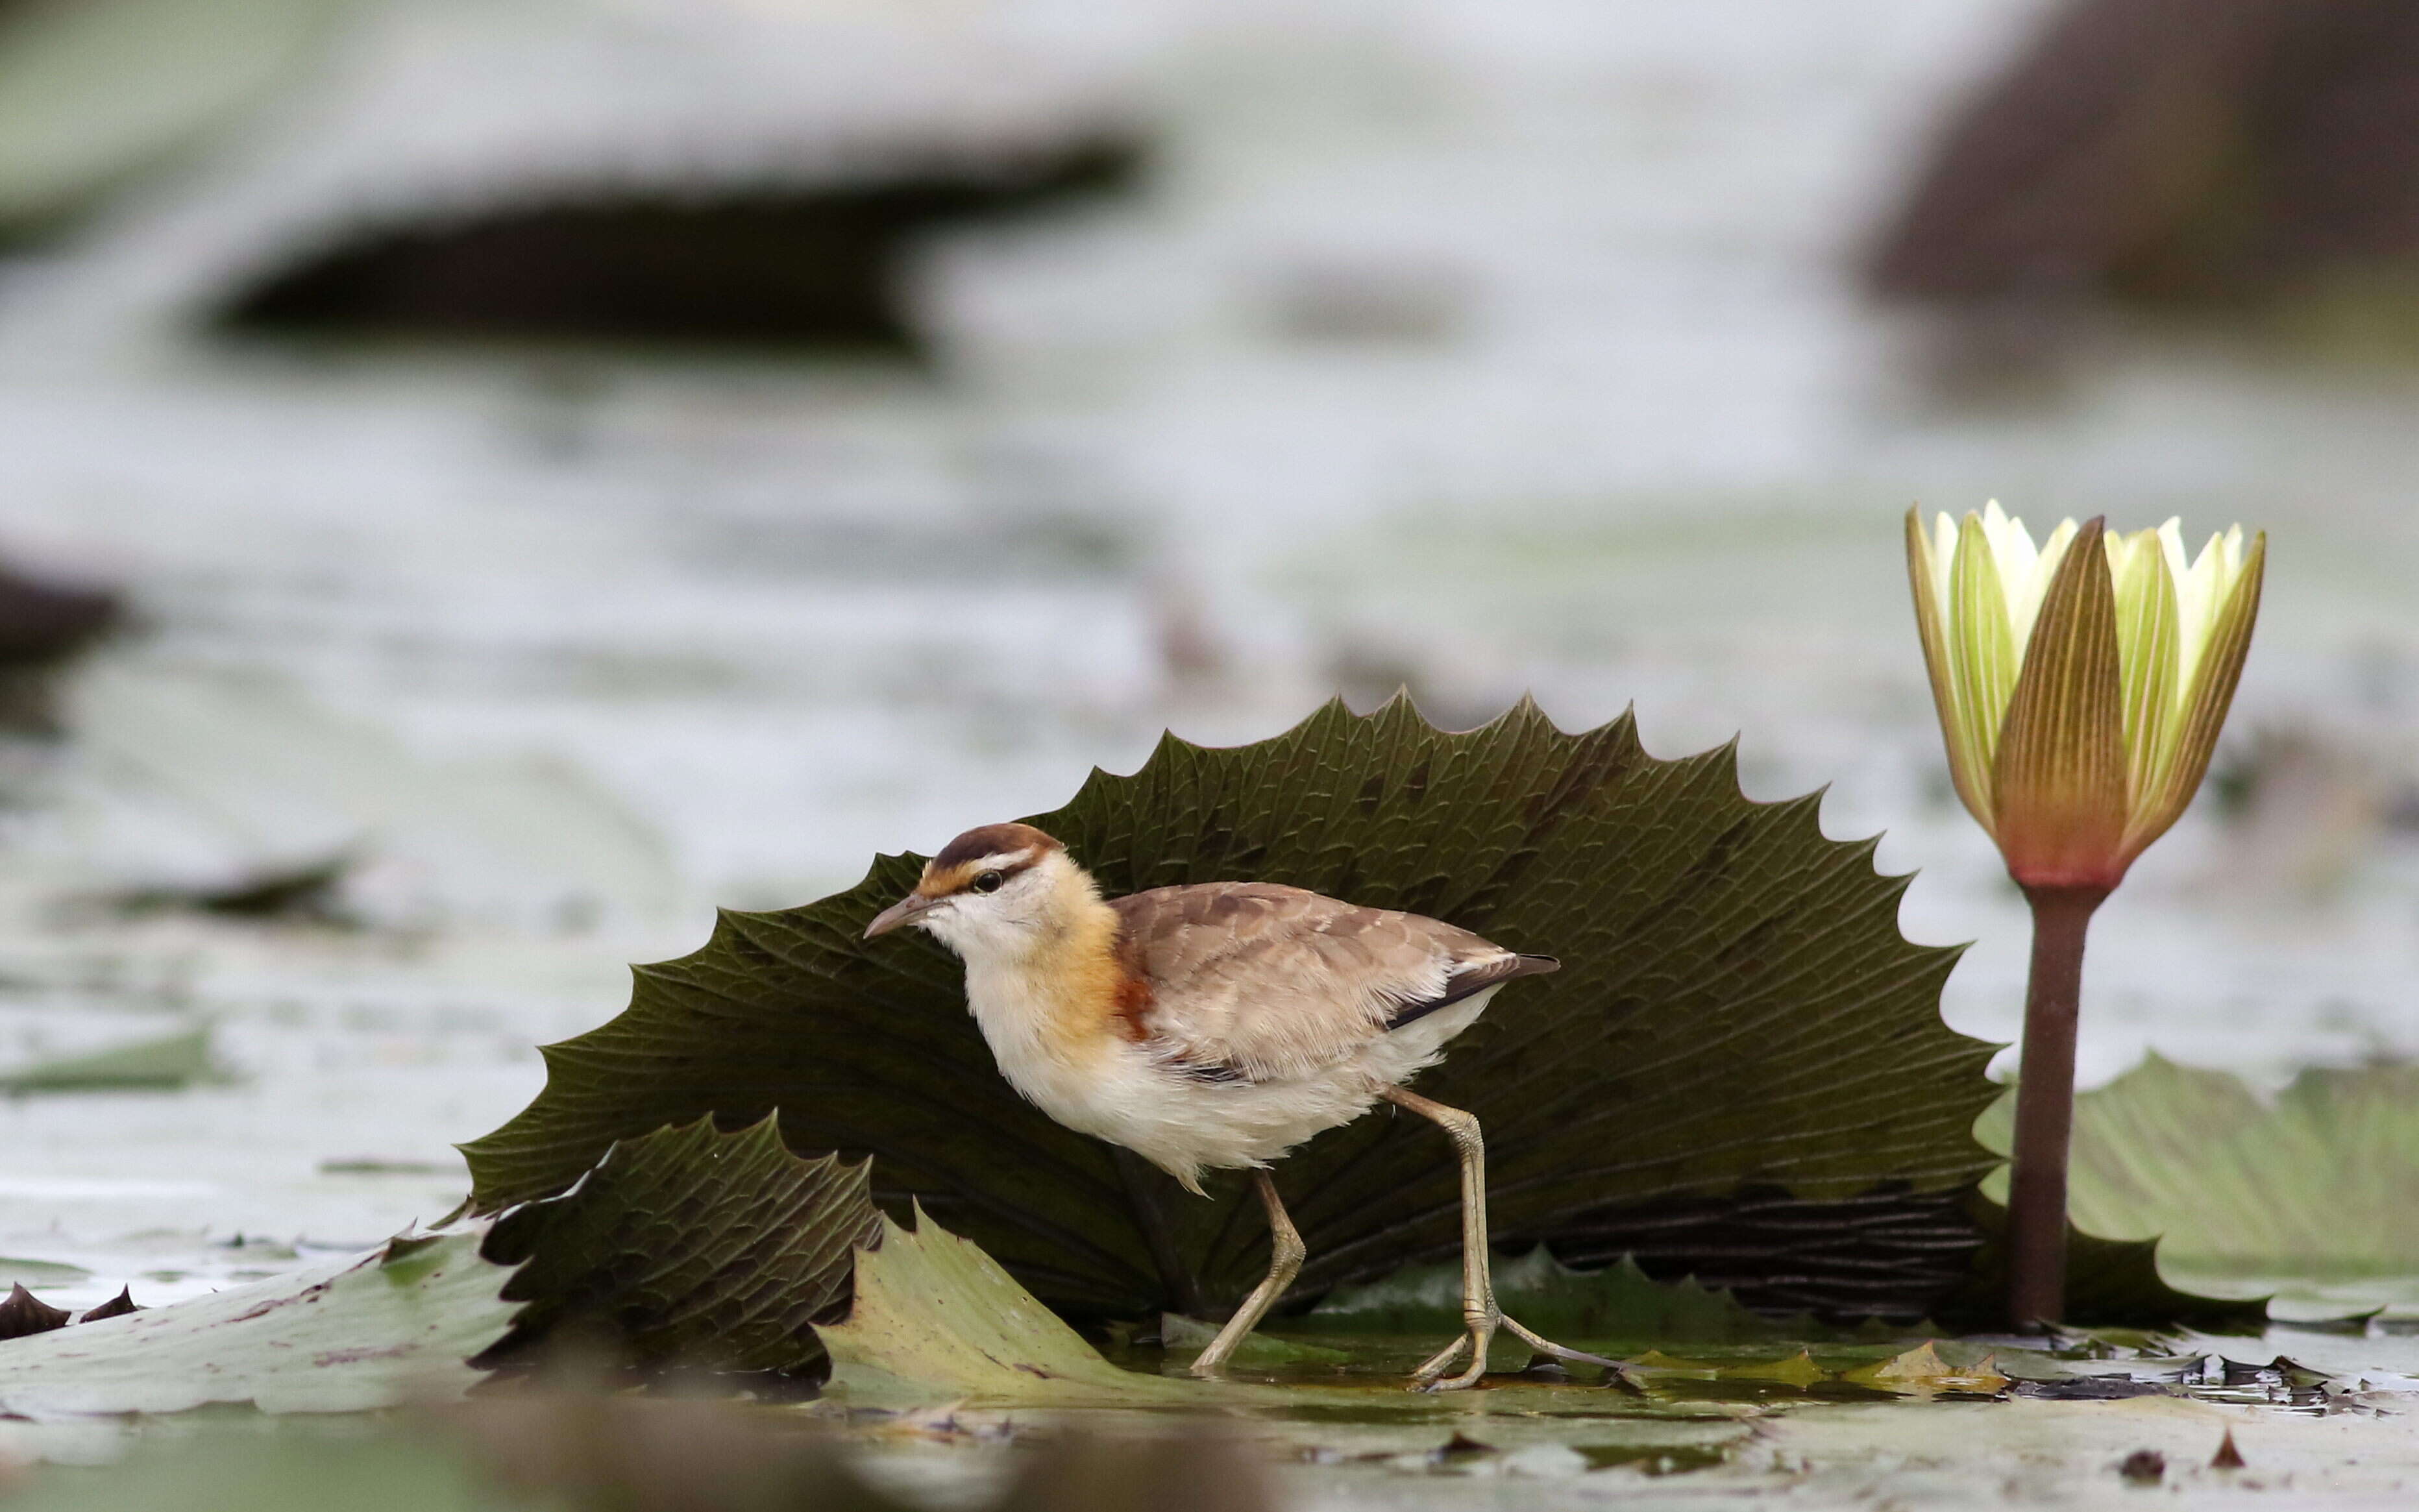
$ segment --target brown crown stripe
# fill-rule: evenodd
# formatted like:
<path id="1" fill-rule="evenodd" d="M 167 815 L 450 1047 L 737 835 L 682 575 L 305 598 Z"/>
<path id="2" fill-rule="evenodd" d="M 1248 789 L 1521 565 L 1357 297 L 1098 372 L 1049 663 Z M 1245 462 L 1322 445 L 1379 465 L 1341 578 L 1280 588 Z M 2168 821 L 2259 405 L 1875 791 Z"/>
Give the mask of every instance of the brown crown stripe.
<path id="1" fill-rule="evenodd" d="M 1032 849 L 1039 853 L 1064 849 L 1058 841 L 1035 827 L 1020 823 L 1005 823 L 979 826 L 957 836 L 934 856 L 929 866 L 933 872 L 945 872 L 980 860 L 986 856 Z"/>
<path id="2" fill-rule="evenodd" d="M 941 897 L 964 890 L 983 870 L 981 863 L 990 856 L 1025 853 L 1024 859 L 999 867 L 1004 875 L 1012 877 L 1039 863 L 1049 853 L 1064 850 L 1059 841 L 1035 827 L 1016 822 L 981 826 L 958 836 L 927 864 L 916 891 L 929 897 Z"/>

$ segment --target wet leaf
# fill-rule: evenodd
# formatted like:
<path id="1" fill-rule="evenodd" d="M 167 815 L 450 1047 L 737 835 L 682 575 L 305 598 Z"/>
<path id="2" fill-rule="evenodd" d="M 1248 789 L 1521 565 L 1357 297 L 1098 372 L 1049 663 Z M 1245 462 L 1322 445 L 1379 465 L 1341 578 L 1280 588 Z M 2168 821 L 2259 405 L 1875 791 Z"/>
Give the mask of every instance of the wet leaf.
<path id="1" fill-rule="evenodd" d="M 1929 1393 L 1947 1392 L 1995 1394 L 2009 1387 L 2009 1378 L 1999 1371 L 1995 1357 L 1987 1355 L 1977 1363 L 1960 1366 L 1943 1360 L 1937 1350 L 1937 1341 L 1928 1340 L 1913 1349 L 1881 1362 L 1845 1373 L 1844 1381 L 1903 1393 Z"/>
<path id="2" fill-rule="evenodd" d="M 1832 1373 L 1814 1362 L 1809 1350 L 1801 1347 L 1796 1353 L 1775 1360 L 1695 1360 L 1673 1357 L 1659 1350 L 1650 1350 L 1623 1364 L 1624 1372 L 1639 1383 L 1650 1387 L 1671 1381 L 1751 1381 L 1803 1387 L 1830 1379 Z"/>
<path id="3" fill-rule="evenodd" d="M 1990 1049 L 1945 1028 L 1935 1003 L 1955 951 L 1908 945 L 1894 927 L 1903 880 L 1873 872 L 1871 843 L 1826 840 L 1814 797 L 1761 805 L 1740 795 L 1729 749 L 1668 763 L 1644 754 L 1630 720 L 1565 735 L 1528 703 L 1481 731 L 1445 734 L 1399 702 L 1365 718 L 1334 705 L 1271 742 L 1211 750 L 1169 738 L 1135 776 L 1096 775 L 1067 809 L 1036 817 L 1115 893 L 1171 883 L 1256 877 L 1445 918 L 1519 949 L 1558 953 L 1565 969 L 1505 995 L 1420 1088 L 1479 1114 L 1487 1131 L 1497 1235 L 1595 1266 L 1632 1254 L 1651 1276 L 1695 1275 L 1757 1306 L 1917 1317 L 1959 1282 L 1979 1235 L 1959 1192 L 1989 1165 L 1968 1130 L 1992 1090 L 1979 1073 Z M 639 971 L 632 1008 L 607 1026 L 548 1050 L 549 1085 L 528 1111 L 467 1149 L 483 1211 L 559 1193 L 615 1141 L 710 1113 L 727 1129 L 778 1109 L 792 1149 L 876 1154 L 875 1199 L 897 1215 L 913 1197 L 1062 1310 L 1097 1315 L 1213 1314 L 1260 1277 L 1267 1237 L 1230 1178 L 1201 1202 L 1145 1165 L 1053 1123 L 1007 1087 L 964 1010 L 960 965 L 932 941 L 858 938 L 867 918 L 913 884 L 917 858 L 884 857 L 852 891 L 780 914 L 727 914 L 704 950 Z M 1457 1184 L 1444 1141 L 1420 1121 L 1379 1115 L 1319 1137 L 1278 1168 L 1277 1179 L 1310 1247 L 1297 1300 L 1457 1253 Z"/>
<path id="4" fill-rule="evenodd" d="M 1550 1336 L 1591 1339 L 1738 1340 L 1784 1337 L 1811 1328 L 1810 1320 L 1776 1321 L 1745 1308 L 1727 1291 L 1706 1289 L 1690 1277 L 1668 1284 L 1652 1280 L 1627 1257 L 1600 1271 L 1581 1273 L 1561 1264 L 1543 1245 L 1516 1260 L 1499 1260 L 1492 1272 L 1499 1301 L 1506 1312 Z M 1454 1332 L 1461 1326 L 1461 1276 L 1457 1262 L 1412 1267 L 1369 1285 L 1340 1288 L 1310 1311 L 1286 1324 L 1294 1331 L 1402 1335 Z"/>
<path id="5" fill-rule="evenodd" d="M 2138 1327 L 2188 1327 L 2211 1332 L 2260 1332 L 2267 1324 L 2268 1309 L 2264 1299 L 2226 1299 L 2180 1290 L 2162 1277 L 2158 1240 L 2113 1240 L 2084 1232 L 2069 1224 L 2066 1324 L 2089 1329 Z M 2008 1282 L 2007 1212 L 1978 1190 L 1967 1195 L 1967 1210 L 1986 1238 L 1959 1293 L 1945 1301 L 1939 1317 L 1948 1320 L 1974 1319 L 1988 1325 L 2001 1320 Z M 2003 1171 L 1994 1181 L 2004 1190 Z"/>
<path id="6" fill-rule="evenodd" d="M 1657 1378 L 1679 1378 L 1710 1381 L 1719 1378 L 1720 1367 L 1713 1363 L 1674 1358 L 1658 1350 L 1649 1350 L 1633 1360 L 1625 1362 L 1625 1369 L 1641 1380 L 1650 1381 Z"/>
<path id="7" fill-rule="evenodd" d="M 958 1397 L 1011 1401 L 1202 1402 L 1217 1387 L 1127 1372 L 1104 1359 L 978 1247 L 917 1213 L 913 1230 L 884 1218 L 876 1247 L 858 1251 L 853 1304 L 845 1320 L 816 1329 L 835 1363 L 831 1390 L 852 1403 Z"/>
<path id="8" fill-rule="evenodd" d="M 875 1236 L 878 1216 L 867 1195 L 867 1167 L 830 1156 L 803 1160 L 782 1146 L 770 1117 L 734 1134 L 718 1134 L 705 1118 L 619 1144 L 569 1193 L 516 1209 L 497 1221 L 482 1251 L 492 1263 L 519 1267 L 502 1292 L 507 1301 L 529 1303 L 507 1334 L 477 1357 L 482 1367 L 529 1366 L 539 1360 L 537 1346 L 569 1329 L 586 1345 L 609 1348 L 619 1365 L 648 1374 L 672 1367 L 820 1380 L 825 1358 L 810 1324 L 836 1319 L 847 1308 L 854 1249 Z"/>
<path id="9" fill-rule="evenodd" d="M 46 1476 L 6 1499 L 11 1512 L 149 1512 L 168 1508 L 210 1512 L 325 1512 L 334 1508 L 424 1512 L 536 1512 L 529 1501 L 506 1497 L 453 1448 L 398 1435 L 330 1439 L 229 1434 L 145 1445 L 120 1463 Z"/>
<path id="10" fill-rule="evenodd" d="M 1340 1364 L 1352 1359 L 1348 1352 L 1254 1332 L 1243 1339 L 1230 1358 L 1235 1366 L 1245 1369 L 1317 1364 Z M 1175 1314 L 1164 1314 L 1161 1323 L 1161 1339 L 1170 1359 L 1183 1361 L 1196 1357 L 1216 1336 L 1218 1326 Z"/>
<path id="11" fill-rule="evenodd" d="M 502 1334 L 516 1306 L 499 1295 L 509 1273 L 478 1257 L 475 1234 L 453 1231 L 185 1301 L 0 1344 L 0 1413 L 43 1419 L 92 1414 L 174 1412 L 207 1404 L 249 1402 L 264 1412 L 343 1412 L 458 1393 L 480 1378 L 465 1361 Z"/>
<path id="12" fill-rule="evenodd" d="M 2419 1066 L 2306 1071 L 2267 1105 L 2231 1074 L 2181 1067 L 2154 1055 L 2125 1077 L 2077 1099 L 2071 1185 L 2071 1211 L 2079 1227 L 2128 1241 L 2159 1237 L 2161 1262 L 2183 1273 L 2275 1278 L 2405 1274 L 2419 1247 L 2419 1206 L 2409 1199 L 2419 1172 Z M 1995 1105 L 1977 1128 L 1979 1135 L 2004 1148 L 2010 1115 Z"/>
<path id="13" fill-rule="evenodd" d="M 35 1063 L 0 1075 L 0 1092 L 19 1093 L 179 1088 L 213 1078 L 216 1073 L 210 1056 L 210 1029 L 207 1026 L 84 1054 Z"/>
<path id="14" fill-rule="evenodd" d="M 1775 1361 L 1750 1364 L 1729 1367 L 1722 1372 L 1725 1378 L 1754 1381 L 1767 1381 L 1797 1386 L 1810 1385 L 1828 1378 L 1828 1373 L 1813 1361 L 1810 1350 L 1800 1349 L 1797 1353 Z"/>

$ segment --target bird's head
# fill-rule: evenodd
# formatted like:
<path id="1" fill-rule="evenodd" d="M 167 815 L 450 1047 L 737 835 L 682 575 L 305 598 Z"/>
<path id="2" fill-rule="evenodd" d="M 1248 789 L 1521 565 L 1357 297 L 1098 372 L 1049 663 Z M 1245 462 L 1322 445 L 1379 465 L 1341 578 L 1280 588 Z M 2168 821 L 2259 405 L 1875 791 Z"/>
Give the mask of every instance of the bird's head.
<path id="1" fill-rule="evenodd" d="M 864 933 L 868 939 L 911 924 L 928 931 L 963 956 L 1021 953 L 1063 922 L 1077 900 L 1070 898 L 1071 888 L 1086 899 L 1096 897 L 1087 875 L 1067 856 L 1063 844 L 1046 833 L 1022 823 L 978 826 L 956 837 L 928 862 L 915 889 L 874 918 Z"/>

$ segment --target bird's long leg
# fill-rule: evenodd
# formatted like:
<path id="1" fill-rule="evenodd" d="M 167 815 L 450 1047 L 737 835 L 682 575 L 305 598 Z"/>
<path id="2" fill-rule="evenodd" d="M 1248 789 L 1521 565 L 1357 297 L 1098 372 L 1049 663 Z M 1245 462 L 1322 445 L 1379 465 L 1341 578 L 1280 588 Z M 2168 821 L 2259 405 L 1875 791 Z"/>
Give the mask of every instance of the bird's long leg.
<path id="1" fill-rule="evenodd" d="M 1453 1390 L 1474 1386 L 1486 1372 L 1488 1344 L 1499 1327 L 1514 1334 L 1535 1350 L 1556 1359 L 1614 1366 L 1614 1361 L 1555 1344 L 1502 1314 L 1492 1288 L 1483 1136 L 1476 1116 L 1388 1084 L 1379 1088 L 1381 1098 L 1438 1123 L 1451 1136 L 1459 1158 L 1463 1203 L 1463 1310 L 1467 1333 L 1413 1372 L 1414 1383 L 1424 1389 Z M 1466 1347 L 1473 1357 L 1462 1375 L 1439 1380 Z"/>
<path id="2" fill-rule="evenodd" d="M 1191 1365 L 1192 1375 L 1207 1378 L 1219 1374 L 1229 1357 L 1293 1282 L 1307 1251 L 1281 1201 L 1271 1176 L 1265 1169 L 1254 1170 L 1254 1184 L 1267 1213 L 1271 1230 L 1271 1253 L 1270 1272 Z"/>

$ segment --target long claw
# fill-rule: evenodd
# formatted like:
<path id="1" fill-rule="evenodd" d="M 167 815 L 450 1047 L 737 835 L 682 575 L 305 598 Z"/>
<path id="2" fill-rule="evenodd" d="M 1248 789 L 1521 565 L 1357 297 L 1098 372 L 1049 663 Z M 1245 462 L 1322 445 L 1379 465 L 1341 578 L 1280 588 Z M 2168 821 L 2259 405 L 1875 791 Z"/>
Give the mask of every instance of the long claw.
<path id="1" fill-rule="evenodd" d="M 1488 1347 L 1502 1319 L 1500 1313 L 1470 1319 L 1466 1333 L 1445 1350 L 1413 1376 L 1414 1389 L 1431 1393 L 1467 1389 L 1477 1384 L 1486 1374 L 1488 1362 Z M 1435 1379 L 1466 1346 L 1471 1350 L 1471 1360 L 1467 1369 L 1460 1375 L 1445 1380 Z"/>
<path id="2" fill-rule="evenodd" d="M 1595 1365 L 1618 1369 L 1621 1363 L 1605 1357 L 1562 1346 L 1547 1339 L 1507 1316 L 1501 1319 L 1501 1326 L 1531 1346 L 1537 1351 L 1564 1362 Z"/>
<path id="3" fill-rule="evenodd" d="M 1425 1389 L 1444 1373 L 1469 1342 L 1469 1336 L 1465 1335 L 1459 1336 L 1414 1370 L 1411 1377 L 1415 1389 Z"/>
<path id="4" fill-rule="evenodd" d="M 1413 1389 L 1430 1393 L 1467 1389 L 1476 1385 L 1486 1375 L 1488 1345 L 1498 1329 L 1510 1333 L 1539 1352 L 1562 1361 L 1598 1365 L 1618 1371 L 1622 1368 L 1618 1361 L 1553 1343 L 1514 1319 L 1498 1312 L 1489 1317 L 1471 1319 L 1466 1332 L 1412 1373 Z M 1470 1365 L 1459 1375 L 1447 1380 L 1439 1379 L 1466 1348 L 1474 1351 Z"/>
<path id="5" fill-rule="evenodd" d="M 1465 1346 L 1471 1348 L 1472 1357 L 1467 1368 L 1459 1375 L 1441 1380 L 1432 1376 L 1425 1379 L 1415 1377 L 1413 1389 L 1425 1393 L 1438 1393 L 1468 1389 L 1477 1384 L 1486 1374 L 1487 1364 L 1487 1337 L 1474 1330 L 1456 1342 L 1452 1353 L 1456 1356 Z"/>
<path id="6" fill-rule="evenodd" d="M 1460 1376 L 1429 1383 L 1418 1389 L 1429 1393 L 1438 1393 L 1468 1389 L 1477 1384 L 1486 1373 L 1487 1362 L 1483 1351 Z"/>

